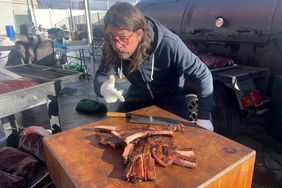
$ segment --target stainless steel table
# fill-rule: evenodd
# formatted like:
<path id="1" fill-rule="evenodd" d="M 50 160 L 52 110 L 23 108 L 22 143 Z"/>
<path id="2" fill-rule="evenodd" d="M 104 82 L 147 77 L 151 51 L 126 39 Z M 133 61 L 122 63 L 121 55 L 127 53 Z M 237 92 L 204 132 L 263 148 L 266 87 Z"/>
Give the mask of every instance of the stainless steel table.
<path id="1" fill-rule="evenodd" d="M 7 68 L 8 70 L 20 75 L 31 79 L 39 85 L 31 87 L 22 89 L 2 94 L 0 94 L 0 119 L 5 117 L 9 117 L 9 121 L 13 121 L 13 115 L 16 113 L 36 107 L 40 105 L 46 104 L 48 109 L 48 105 L 50 102 L 57 103 L 57 99 L 59 94 L 61 90 L 67 83 L 79 81 L 81 73 L 63 70 L 52 67 L 48 67 L 34 64 L 27 64 L 23 65 L 20 65 Z M 2 121 L 0 121 L 0 127 L 2 127 Z M 57 112 L 58 123 L 59 121 L 59 116 Z"/>

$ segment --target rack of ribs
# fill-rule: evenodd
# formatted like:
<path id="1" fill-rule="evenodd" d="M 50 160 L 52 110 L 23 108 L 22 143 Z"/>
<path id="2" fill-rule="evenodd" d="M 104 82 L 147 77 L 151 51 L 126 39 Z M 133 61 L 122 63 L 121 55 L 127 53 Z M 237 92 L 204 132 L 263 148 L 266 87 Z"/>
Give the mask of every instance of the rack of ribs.
<path id="1" fill-rule="evenodd" d="M 174 132 L 183 132 L 184 128 L 183 124 L 174 124 L 176 125 L 171 125 L 164 129 L 157 130 L 149 127 L 145 129 L 135 128 L 127 130 L 120 130 L 119 128 L 112 126 L 95 126 L 95 132 L 100 144 L 105 145 L 109 145 L 114 148 L 123 147 L 123 152 L 122 156 L 125 167 L 123 176 L 125 180 L 134 183 L 145 181 L 156 181 L 156 163 L 164 167 L 170 166 L 174 164 L 180 166 L 187 168 L 196 168 L 197 166 L 196 159 L 191 148 L 178 149 L 174 142 Z"/>

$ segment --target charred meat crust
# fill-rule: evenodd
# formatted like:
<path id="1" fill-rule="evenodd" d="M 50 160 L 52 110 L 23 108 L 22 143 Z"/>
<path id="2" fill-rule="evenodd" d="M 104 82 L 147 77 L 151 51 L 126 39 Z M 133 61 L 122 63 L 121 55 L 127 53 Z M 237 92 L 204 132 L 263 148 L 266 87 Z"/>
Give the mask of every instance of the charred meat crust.
<path id="1" fill-rule="evenodd" d="M 156 181 L 156 163 L 164 167 L 170 166 L 174 164 L 182 167 L 189 168 L 196 168 L 197 166 L 196 159 L 192 150 L 192 148 L 177 149 L 174 143 L 173 132 L 184 132 L 184 127 L 181 123 L 173 125 L 166 126 L 167 129 L 160 130 L 156 130 L 149 126 L 147 129 L 140 129 L 120 130 L 116 127 L 112 126 L 96 126 L 95 130 L 97 138 L 100 144 L 105 145 L 109 145 L 114 148 L 120 146 L 124 147 L 122 155 L 125 166 L 123 177 L 126 180 L 133 183 L 137 183 L 143 181 Z"/>

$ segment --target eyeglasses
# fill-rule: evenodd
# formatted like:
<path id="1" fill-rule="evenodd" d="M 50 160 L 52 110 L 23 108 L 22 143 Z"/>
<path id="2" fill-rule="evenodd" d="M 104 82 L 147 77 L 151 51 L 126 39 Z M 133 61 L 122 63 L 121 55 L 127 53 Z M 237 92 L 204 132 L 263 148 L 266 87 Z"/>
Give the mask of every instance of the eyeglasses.
<path id="1" fill-rule="evenodd" d="M 125 46 L 129 44 L 129 41 L 135 33 L 134 31 L 132 34 L 127 37 L 125 36 L 118 36 L 110 35 L 110 34 L 106 36 L 106 39 L 109 43 L 114 44 L 116 43 L 114 42 L 118 42 L 120 45 Z"/>

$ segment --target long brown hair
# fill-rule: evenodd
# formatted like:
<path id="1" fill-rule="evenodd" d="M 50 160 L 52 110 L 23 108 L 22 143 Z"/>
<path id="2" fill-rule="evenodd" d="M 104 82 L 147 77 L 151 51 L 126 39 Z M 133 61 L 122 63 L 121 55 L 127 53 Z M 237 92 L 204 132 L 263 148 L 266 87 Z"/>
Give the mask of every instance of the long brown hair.
<path id="1" fill-rule="evenodd" d="M 109 24 L 116 28 L 125 29 L 129 31 L 135 32 L 141 29 L 145 32 L 142 39 L 139 43 L 134 53 L 132 54 L 131 59 L 130 68 L 129 72 L 132 72 L 138 68 L 144 58 L 148 56 L 148 52 L 151 46 L 151 34 L 148 28 L 144 15 L 135 7 L 130 4 L 125 2 L 120 2 L 122 3 L 117 3 L 110 8 L 107 12 L 104 19 L 104 32 Z M 119 58 L 114 51 L 109 41 L 105 40 L 103 48 L 103 56 L 104 62 L 108 65 L 114 65 L 119 62 Z"/>

